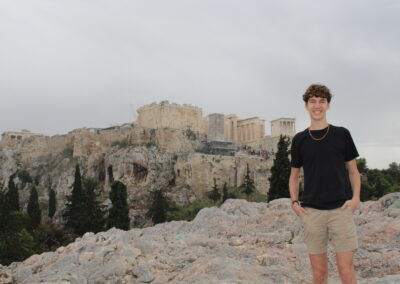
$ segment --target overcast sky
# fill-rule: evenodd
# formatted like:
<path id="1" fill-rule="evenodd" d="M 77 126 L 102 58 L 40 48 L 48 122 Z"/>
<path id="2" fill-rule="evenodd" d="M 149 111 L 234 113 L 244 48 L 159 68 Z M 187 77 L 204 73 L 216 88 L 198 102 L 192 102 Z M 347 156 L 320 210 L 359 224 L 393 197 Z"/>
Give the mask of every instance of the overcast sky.
<path id="1" fill-rule="evenodd" d="M 309 119 L 300 97 L 311 83 L 325 83 L 334 95 L 328 117 L 330 123 L 348 128 L 351 132 L 361 155 L 366 158 L 369 167 L 386 168 L 391 161 L 400 162 L 400 92 L 400 1 L 390 0 L 325 1 L 289 0 L 284 1 L 246 0 L 153 1 L 47 0 L 0 0 L 0 132 L 26 129 L 48 135 L 63 134 L 80 127 L 105 127 L 132 121 L 134 117 L 133 109 L 149 103 L 165 100 L 181 104 L 188 103 L 202 108 L 204 116 L 215 112 L 227 114 L 234 113 L 241 118 L 256 116 L 266 120 L 266 134 L 270 132 L 269 121 L 281 117 L 293 117 L 297 119 L 296 130 L 300 131 L 308 127 Z"/>

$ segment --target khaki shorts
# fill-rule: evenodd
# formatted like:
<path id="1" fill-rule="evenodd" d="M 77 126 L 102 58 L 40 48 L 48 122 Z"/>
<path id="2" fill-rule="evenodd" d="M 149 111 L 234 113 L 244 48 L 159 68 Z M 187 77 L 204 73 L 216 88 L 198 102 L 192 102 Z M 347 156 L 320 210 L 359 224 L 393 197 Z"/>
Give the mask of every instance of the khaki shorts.
<path id="1" fill-rule="evenodd" d="M 307 207 L 308 214 L 301 214 L 300 217 L 304 225 L 304 239 L 308 249 L 309 254 L 321 254 L 327 252 L 327 248 L 328 238 L 332 241 L 335 252 L 341 252 L 352 251 L 358 248 L 358 244 L 355 224 L 354 223 L 353 213 L 350 207 L 346 207 L 346 209 L 337 208 L 330 210 L 320 210 Z"/>

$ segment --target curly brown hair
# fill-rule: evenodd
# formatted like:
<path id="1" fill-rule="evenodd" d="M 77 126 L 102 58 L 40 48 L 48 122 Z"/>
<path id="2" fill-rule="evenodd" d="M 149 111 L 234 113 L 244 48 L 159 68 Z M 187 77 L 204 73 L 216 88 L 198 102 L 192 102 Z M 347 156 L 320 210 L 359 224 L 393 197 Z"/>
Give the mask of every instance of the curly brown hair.
<path id="1" fill-rule="evenodd" d="M 329 89 L 326 86 L 318 84 L 313 84 L 309 86 L 303 96 L 303 100 L 306 104 L 311 97 L 315 97 L 326 98 L 328 102 L 329 103 L 330 103 L 332 96 Z"/>

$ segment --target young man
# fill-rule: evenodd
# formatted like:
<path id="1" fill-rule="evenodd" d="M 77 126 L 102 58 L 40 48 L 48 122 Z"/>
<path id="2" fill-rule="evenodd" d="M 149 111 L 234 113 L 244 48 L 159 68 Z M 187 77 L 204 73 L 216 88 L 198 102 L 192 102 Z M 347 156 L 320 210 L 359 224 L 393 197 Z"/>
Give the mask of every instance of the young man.
<path id="1" fill-rule="evenodd" d="M 353 252 L 358 246 L 356 231 L 353 219 L 353 213 L 359 204 L 360 200 L 360 175 L 357 168 L 355 158 L 359 156 L 350 133 L 346 128 L 335 126 L 327 123 L 326 114 L 330 107 L 331 95 L 330 90 L 324 85 L 311 85 L 306 91 L 303 97 L 305 108 L 309 113 L 312 124 L 305 130 L 296 134 L 292 140 L 291 155 L 291 172 L 289 182 L 290 194 L 292 202 L 292 209 L 302 220 L 304 227 L 304 237 L 308 251 L 313 273 L 314 283 L 327 283 L 328 273 L 327 246 L 328 238 L 332 241 L 336 254 L 338 269 L 343 283 L 356 283 L 356 278 L 353 261 Z M 303 201 L 299 203 L 299 171 L 303 166 L 304 176 L 304 186 Z"/>

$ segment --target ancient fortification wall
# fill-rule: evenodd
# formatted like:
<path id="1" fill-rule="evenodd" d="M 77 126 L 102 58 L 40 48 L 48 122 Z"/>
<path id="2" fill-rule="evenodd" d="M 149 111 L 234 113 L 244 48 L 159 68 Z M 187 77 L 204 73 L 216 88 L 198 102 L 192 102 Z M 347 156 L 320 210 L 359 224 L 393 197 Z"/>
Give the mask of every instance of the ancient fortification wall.
<path id="1" fill-rule="evenodd" d="M 19 158 L 22 162 L 27 163 L 36 158 L 41 156 L 45 156 L 51 153 L 59 153 L 65 151 L 70 151 L 74 157 L 88 157 L 93 154 L 104 153 L 114 143 L 118 143 L 121 145 L 156 145 L 160 150 L 169 151 L 188 151 L 201 146 L 201 141 L 206 139 L 205 135 L 191 131 L 189 136 L 186 131 L 167 128 L 153 129 L 132 125 L 134 124 L 125 124 L 125 125 L 103 129 L 83 128 L 74 130 L 65 135 L 48 136 L 40 135 L 36 135 L 28 136 L 19 140 L 10 140 L 8 132 L 4 134 L 0 145 L 1 147 L 11 149 L 18 153 Z M 20 133 L 16 132 L 12 135 Z"/>
<path id="2" fill-rule="evenodd" d="M 202 110 L 199 108 L 188 104 L 180 105 L 174 103 L 170 104 L 167 100 L 160 103 L 153 103 L 142 107 L 137 110 L 138 114 L 137 124 L 142 127 L 155 128 L 169 128 L 185 130 L 189 128 L 193 131 L 197 132 L 206 133 L 207 131 L 207 124 L 205 119 L 202 114 Z"/>

